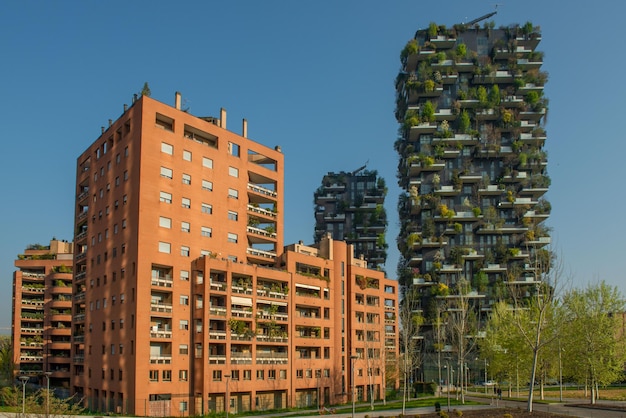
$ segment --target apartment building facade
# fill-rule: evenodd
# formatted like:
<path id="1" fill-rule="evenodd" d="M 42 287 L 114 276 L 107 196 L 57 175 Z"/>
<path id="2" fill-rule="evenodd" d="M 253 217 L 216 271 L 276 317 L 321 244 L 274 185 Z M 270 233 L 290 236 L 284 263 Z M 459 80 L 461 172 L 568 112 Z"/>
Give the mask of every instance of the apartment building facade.
<path id="1" fill-rule="evenodd" d="M 13 275 L 12 338 L 12 348 L 16 376 L 29 376 L 32 382 L 44 385 L 48 384 L 58 392 L 70 393 L 70 370 L 71 360 L 70 353 L 73 243 L 53 239 L 47 246 L 37 244 L 29 246 L 15 260 L 16 270 Z"/>
<path id="2" fill-rule="evenodd" d="M 181 109 L 181 98 L 178 93 L 173 107 L 144 96 L 134 101 L 77 160 L 75 232 L 76 242 L 72 344 L 73 366 L 73 391 L 84 396 L 93 410 L 159 416 L 222 411 L 231 403 L 225 402 L 229 381 L 238 382 L 229 401 L 239 410 L 264 409 L 266 405 L 285 406 L 311 402 L 312 395 L 295 394 L 292 364 L 283 368 L 284 353 L 291 364 L 294 359 L 279 337 L 293 325 L 281 319 L 297 305 L 281 300 L 282 282 L 295 289 L 289 274 L 275 268 L 283 249 L 284 158 L 279 147 L 269 148 L 247 139 L 247 122 L 243 122 L 241 135 L 226 130 L 226 112 L 222 109 L 219 118 L 194 116 Z M 279 316 L 269 320 L 273 330 L 262 326 L 266 311 Z M 263 302 L 257 299 L 259 289 L 274 288 Z M 244 380 L 245 370 L 255 374 Z M 255 363 L 266 356 L 268 363 Z"/>
<path id="3" fill-rule="evenodd" d="M 352 172 L 328 173 L 323 177 L 321 186 L 317 189 L 314 195 L 315 205 L 315 228 L 314 241 L 319 242 L 328 232 L 336 240 L 344 240 L 354 246 L 356 257 L 362 257 L 367 261 L 370 268 L 384 267 L 386 261 L 388 245 L 386 239 L 387 218 L 384 203 L 387 191 L 384 179 L 378 176 L 377 172 L 368 170 L 364 166 Z"/>
<path id="4" fill-rule="evenodd" d="M 550 257 L 546 248 L 550 243 L 549 227 L 544 226 L 550 212 L 550 204 L 544 197 L 551 182 L 547 174 L 547 155 L 543 147 L 546 140 L 545 123 L 547 100 L 542 93 L 548 75 L 541 70 L 543 54 L 537 48 L 541 40 L 540 29 L 530 24 L 497 28 L 488 22 L 480 26 L 476 24 L 447 27 L 431 23 L 428 29 L 419 30 L 401 52 L 402 68 L 396 80 L 396 115 L 403 136 L 394 143 L 399 156 L 398 174 L 399 184 L 404 191 L 398 206 L 401 225 L 398 244 L 401 254 L 399 279 L 403 286 L 417 286 L 421 295 L 421 309 L 431 324 L 442 309 L 454 308 L 453 297 L 459 280 L 468 281 L 471 291 L 467 294 L 483 319 L 493 303 L 511 296 L 513 291 L 518 296 L 530 295 L 541 280 Z M 433 345 L 426 345 L 424 353 L 435 352 Z M 436 374 L 425 374 L 424 379 L 436 378 Z M 434 364 L 426 358 L 425 364 Z"/>

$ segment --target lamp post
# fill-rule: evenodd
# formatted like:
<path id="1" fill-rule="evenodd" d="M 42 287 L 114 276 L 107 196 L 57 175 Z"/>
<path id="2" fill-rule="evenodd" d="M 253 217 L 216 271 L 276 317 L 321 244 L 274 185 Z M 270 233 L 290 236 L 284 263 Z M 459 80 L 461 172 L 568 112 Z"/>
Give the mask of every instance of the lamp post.
<path id="1" fill-rule="evenodd" d="M 449 359 L 446 359 L 446 367 L 445 365 L 447 378 L 446 383 L 447 383 L 446 387 L 447 386 L 446 394 L 447 392 L 447 401 L 448 411 L 450 411 L 450 374 Z"/>
<path id="2" fill-rule="evenodd" d="M 50 377 L 52 373 L 53 372 L 47 371 L 44 374 L 46 378 L 46 418 L 50 417 L 49 416 L 50 386 Z"/>
<path id="3" fill-rule="evenodd" d="M 23 376 L 19 376 L 19 380 L 21 381 L 23 387 L 22 400 L 22 416 L 25 416 L 25 391 L 26 383 L 28 382 L 29 378 L 29 376 L 21 375 Z"/>
<path id="4" fill-rule="evenodd" d="M 350 356 L 351 362 L 351 389 L 352 395 L 351 393 L 352 399 L 352 413 L 351 417 L 354 418 L 355 414 L 355 391 L 354 370 L 354 364 L 357 358 L 359 357 L 356 355 L 352 355 Z"/>
<path id="5" fill-rule="evenodd" d="M 485 374 L 485 394 L 487 394 L 487 391 L 488 375 L 487 367 L 488 365 L 486 357 L 484 360 L 485 368 L 484 372 Z"/>
<path id="6" fill-rule="evenodd" d="M 229 382 L 230 374 L 225 374 L 224 376 L 226 379 L 225 396 L 224 403 L 224 407 L 226 418 L 228 418 L 229 410 L 229 390 Z"/>

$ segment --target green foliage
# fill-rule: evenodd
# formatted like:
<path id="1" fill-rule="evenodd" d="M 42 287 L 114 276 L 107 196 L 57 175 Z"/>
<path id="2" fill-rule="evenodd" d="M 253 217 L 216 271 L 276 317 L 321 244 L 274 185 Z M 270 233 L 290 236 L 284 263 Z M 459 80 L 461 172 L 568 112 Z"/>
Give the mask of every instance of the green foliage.
<path id="1" fill-rule="evenodd" d="M 409 40 L 401 52 L 401 60 L 404 61 L 409 56 L 417 53 L 419 48 L 418 47 L 417 41 L 414 39 Z"/>
<path id="2" fill-rule="evenodd" d="M 491 89 L 489 93 L 489 102 L 492 107 L 495 107 L 500 105 L 501 95 L 498 85 L 494 85 Z"/>
<path id="3" fill-rule="evenodd" d="M 456 55 L 461 58 L 463 58 L 465 57 L 467 53 L 467 49 L 465 44 L 458 44 L 456 48 Z"/>
<path id="4" fill-rule="evenodd" d="M 435 108 L 432 102 L 430 101 L 426 101 L 422 107 L 421 111 L 421 115 L 423 119 L 429 122 L 433 122 L 435 119 Z"/>
<path id="5" fill-rule="evenodd" d="M 141 93 L 142 96 L 150 97 L 151 95 L 151 91 L 147 81 L 145 82 L 142 88 Z"/>
<path id="6" fill-rule="evenodd" d="M 479 104 L 483 106 L 488 104 L 488 95 L 487 91 L 484 86 L 480 85 L 477 89 L 476 97 L 479 102 Z"/>
<path id="7" fill-rule="evenodd" d="M 589 383 L 592 387 L 596 385 L 605 386 L 620 380 L 623 374 L 623 366 L 626 360 L 626 355 L 624 334 L 621 327 L 621 316 L 614 313 L 623 312 L 626 305 L 624 298 L 618 288 L 602 281 L 595 284 L 589 284 L 585 289 L 573 289 L 564 296 L 563 303 L 566 310 L 565 317 L 570 320 L 564 334 L 564 345 L 568 374 L 578 382 L 583 383 Z"/>
<path id="8" fill-rule="evenodd" d="M 471 125 L 471 120 L 469 114 L 465 109 L 461 113 L 459 121 L 459 129 L 461 133 L 468 133 L 469 130 Z"/>
<path id="9" fill-rule="evenodd" d="M 405 117 L 404 125 L 405 129 L 409 129 L 413 126 L 415 126 L 419 125 L 421 121 L 420 118 L 418 111 L 414 110 L 410 110 L 406 112 Z"/>
<path id="10" fill-rule="evenodd" d="M 428 30 L 428 36 L 432 38 L 437 36 L 438 34 L 438 27 L 436 23 L 434 22 L 430 22 Z"/>
<path id="11" fill-rule="evenodd" d="M 77 415 L 83 414 L 85 410 L 81 405 L 81 400 L 73 397 L 62 399 L 55 396 L 52 389 L 48 395 L 46 388 L 38 391 L 26 394 L 24 409 L 31 414 L 35 414 L 42 415 L 46 414 L 46 400 L 49 400 L 49 414 L 52 416 Z M 0 390 L 0 399 L 4 405 L 15 407 L 22 407 L 22 387 L 21 386 L 9 386 L 5 387 Z"/>

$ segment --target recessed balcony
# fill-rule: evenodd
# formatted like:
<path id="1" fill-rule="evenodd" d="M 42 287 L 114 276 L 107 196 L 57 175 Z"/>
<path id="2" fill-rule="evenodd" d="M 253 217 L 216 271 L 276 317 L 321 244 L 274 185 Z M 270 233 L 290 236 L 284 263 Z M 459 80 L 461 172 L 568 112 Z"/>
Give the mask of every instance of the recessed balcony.
<path id="1" fill-rule="evenodd" d="M 438 35 L 438 36 L 430 38 L 430 43 L 434 45 L 439 49 L 446 49 L 453 48 L 456 44 L 457 40 L 456 38 L 452 38 L 446 35 Z"/>
<path id="2" fill-rule="evenodd" d="M 435 194 L 442 196 L 453 196 L 457 195 L 462 191 L 459 189 L 455 188 L 455 186 L 447 185 L 445 186 L 441 186 L 437 189 L 435 189 Z"/>
<path id="3" fill-rule="evenodd" d="M 446 120 L 451 121 L 456 120 L 457 116 L 453 111 L 452 109 L 438 109 L 434 114 L 435 120 L 439 121 Z"/>
<path id="4" fill-rule="evenodd" d="M 517 61 L 517 66 L 523 70 L 537 69 L 540 68 L 543 63 L 542 61 L 535 61 L 523 58 L 519 58 Z"/>
<path id="5" fill-rule="evenodd" d="M 501 101 L 501 105 L 505 107 L 506 108 L 518 108 L 523 106 L 524 104 L 524 100 L 522 97 L 514 96 L 505 96 Z"/>

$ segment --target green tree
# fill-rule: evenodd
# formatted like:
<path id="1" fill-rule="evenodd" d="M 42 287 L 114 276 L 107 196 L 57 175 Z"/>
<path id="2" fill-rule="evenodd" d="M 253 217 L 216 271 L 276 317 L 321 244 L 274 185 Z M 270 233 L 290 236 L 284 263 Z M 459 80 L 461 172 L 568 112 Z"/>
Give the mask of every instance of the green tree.
<path id="1" fill-rule="evenodd" d="M 401 371 L 403 382 L 403 397 L 402 406 L 403 416 L 406 412 L 406 407 L 407 393 L 409 384 L 408 379 L 414 369 L 418 367 L 420 360 L 417 347 L 420 329 L 425 319 L 418 313 L 419 301 L 419 294 L 416 288 L 410 287 L 405 288 L 403 298 L 399 307 L 399 322 L 398 327 L 402 350 L 402 371 Z"/>
<path id="2" fill-rule="evenodd" d="M 624 365 L 626 361 L 625 342 L 624 334 L 621 330 L 621 314 L 624 310 L 626 303 L 623 296 L 617 288 L 602 282 L 590 285 L 583 289 L 573 289 L 564 296 L 563 303 L 569 323 L 565 330 L 563 338 L 569 372 L 571 376 L 581 383 L 589 383 L 591 387 L 590 398 L 590 403 L 595 403 L 598 396 L 598 387 L 614 383 L 622 378 Z"/>
<path id="3" fill-rule="evenodd" d="M 151 92 L 148 82 L 145 82 L 141 91 L 141 95 L 144 96 L 149 97 L 151 96 Z"/>
<path id="4" fill-rule="evenodd" d="M 532 413 L 535 381 L 542 354 L 548 345 L 558 338 L 558 333 L 562 316 L 555 295 L 560 289 L 561 284 L 562 266 L 552 251 L 549 251 L 550 256 L 545 259 L 535 256 L 530 264 L 538 285 L 527 298 L 525 289 L 511 285 L 511 294 L 514 303 L 511 320 L 518 332 L 521 340 L 531 356 L 531 363 L 528 371 L 530 386 L 528 394 L 527 411 Z"/>

